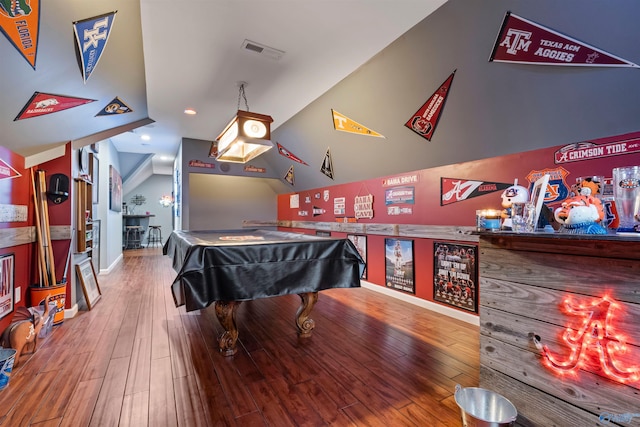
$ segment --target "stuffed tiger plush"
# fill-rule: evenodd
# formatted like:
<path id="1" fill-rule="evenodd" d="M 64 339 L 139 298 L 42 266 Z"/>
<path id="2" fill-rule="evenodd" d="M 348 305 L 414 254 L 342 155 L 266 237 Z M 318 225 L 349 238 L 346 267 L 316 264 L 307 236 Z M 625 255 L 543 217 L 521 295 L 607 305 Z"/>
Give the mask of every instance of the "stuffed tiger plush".
<path id="1" fill-rule="evenodd" d="M 601 201 L 596 197 L 589 195 L 579 195 L 568 198 L 564 201 L 561 206 L 555 210 L 554 217 L 562 226 L 561 232 L 573 234 L 606 234 L 606 230 L 600 223 L 604 218 L 604 210 Z"/>

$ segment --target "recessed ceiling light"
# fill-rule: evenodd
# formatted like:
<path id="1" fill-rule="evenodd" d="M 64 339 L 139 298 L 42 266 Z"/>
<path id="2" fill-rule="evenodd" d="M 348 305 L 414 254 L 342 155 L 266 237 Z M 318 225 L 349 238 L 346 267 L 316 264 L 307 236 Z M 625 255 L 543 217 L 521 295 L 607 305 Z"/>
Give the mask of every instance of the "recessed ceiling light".
<path id="1" fill-rule="evenodd" d="M 183 112 L 188 115 L 195 115 L 197 114 L 196 110 L 188 108 L 188 109 L 183 110 L 185 111 Z"/>
<path id="2" fill-rule="evenodd" d="M 145 141 L 148 141 L 152 138 L 147 134 L 142 134 L 140 138 Z"/>

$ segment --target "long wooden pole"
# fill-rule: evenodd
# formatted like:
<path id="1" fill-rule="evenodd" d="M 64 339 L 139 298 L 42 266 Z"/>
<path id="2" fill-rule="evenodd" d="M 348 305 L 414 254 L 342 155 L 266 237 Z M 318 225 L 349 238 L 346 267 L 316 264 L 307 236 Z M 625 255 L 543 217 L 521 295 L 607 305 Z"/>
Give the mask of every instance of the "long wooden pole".
<path id="1" fill-rule="evenodd" d="M 51 240 L 50 228 L 48 210 L 48 205 L 46 193 L 46 178 L 44 169 L 38 171 L 39 183 L 40 206 L 42 211 L 43 227 L 46 238 L 46 250 L 47 270 L 49 277 L 50 286 L 55 286 L 57 283 L 57 277 L 55 271 L 55 260 Z"/>
<path id="2" fill-rule="evenodd" d="M 43 285 L 48 288 L 49 284 L 48 277 L 46 266 L 46 262 L 45 258 L 44 247 L 42 244 L 42 234 L 40 218 L 38 198 L 36 190 L 35 179 L 33 168 L 31 168 L 31 177 L 33 194 L 34 204 L 36 232 L 37 236 L 41 280 Z"/>

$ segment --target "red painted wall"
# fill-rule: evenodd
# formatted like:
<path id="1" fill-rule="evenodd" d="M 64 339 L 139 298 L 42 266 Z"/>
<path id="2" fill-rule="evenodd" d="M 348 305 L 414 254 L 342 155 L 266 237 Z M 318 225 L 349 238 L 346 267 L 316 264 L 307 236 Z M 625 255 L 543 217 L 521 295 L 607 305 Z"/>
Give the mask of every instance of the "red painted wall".
<path id="1" fill-rule="evenodd" d="M 351 183 L 325 187 L 278 196 L 278 220 L 329 222 L 336 221 L 336 217 L 355 217 L 354 207 L 355 197 L 372 194 L 374 199 L 374 218 L 357 220 L 361 223 L 475 226 L 475 209 L 501 209 L 501 190 L 492 193 L 441 206 L 441 178 L 445 178 L 506 183 L 512 184 L 517 177 L 519 184 L 528 187 L 539 177 L 535 173 L 552 172 L 552 179 L 545 203 L 552 208 L 559 206 L 577 177 L 595 175 L 611 177 L 613 167 L 640 165 L 640 142 L 640 131 L 581 143 L 583 147 L 590 143 L 602 150 L 601 154 L 577 161 L 563 162 L 561 158 L 564 146 L 559 146 L 504 156 L 422 170 Z M 433 239 L 414 239 L 415 296 L 433 302 Z M 368 281 L 383 286 L 385 282 L 385 257 L 384 236 L 369 235 L 367 241 Z M 389 215 L 385 201 L 385 190 L 406 186 L 414 187 L 414 204 L 392 205 L 412 209 L 412 214 Z M 346 215 L 334 215 L 334 198 L 346 197 Z M 289 207 L 291 194 L 299 194 L 300 207 L 293 209 Z M 396 178 L 405 179 L 408 183 L 393 185 L 385 184 Z M 324 209 L 324 213 L 313 217 L 313 208 Z M 308 234 L 315 234 L 314 230 L 293 229 Z M 328 201 L 323 197 L 325 189 L 329 191 Z M 299 211 L 308 211 L 308 216 L 300 216 Z M 333 236 L 344 237 L 343 233 L 333 232 Z M 583 153 L 588 156 L 598 151 Z"/>
<path id="2" fill-rule="evenodd" d="M 30 178 L 24 167 L 24 158 L 0 146 L 0 186 L 0 204 L 6 204 L 28 206 L 27 222 L 0 222 L 0 228 L 4 229 L 25 227 L 33 225 L 33 219 L 30 213 L 32 206 L 30 199 Z M 14 279 L 14 288 L 20 287 L 22 299 L 16 306 L 24 305 L 28 286 L 31 279 L 33 259 L 33 245 L 27 244 L 0 249 L 0 255 L 15 254 Z M 1 313 L 5 316 L 0 320 L 0 330 L 4 330 L 10 322 L 12 315 Z"/>
<path id="3" fill-rule="evenodd" d="M 0 222 L 0 229 L 15 228 L 25 228 L 35 225 L 35 220 L 33 194 L 33 188 L 30 169 L 24 167 L 25 162 L 24 158 L 0 146 L 0 200 L 0 204 L 27 206 L 27 222 Z M 21 288 L 21 301 L 15 304 L 14 308 L 21 306 L 28 306 L 32 304 L 29 298 L 29 286 L 36 283 L 38 279 L 37 268 L 38 253 L 36 244 L 24 244 L 0 249 L 0 254 L 15 254 L 15 271 L 14 288 Z M 47 188 L 49 184 L 49 178 L 52 174 L 62 173 L 70 177 L 71 165 L 70 143 L 66 146 L 66 155 L 46 163 L 38 167 L 46 171 Z M 59 205 L 49 204 L 48 212 L 50 225 L 70 225 L 72 211 L 70 199 Z M 62 278 L 68 250 L 71 240 L 52 241 L 52 248 L 54 253 L 56 273 L 58 280 Z M 8 314 L 0 320 L 0 331 L 4 330 L 11 322 L 12 314 Z M 67 309 L 71 306 L 67 297 Z M 70 294 L 68 285 L 67 294 Z"/>

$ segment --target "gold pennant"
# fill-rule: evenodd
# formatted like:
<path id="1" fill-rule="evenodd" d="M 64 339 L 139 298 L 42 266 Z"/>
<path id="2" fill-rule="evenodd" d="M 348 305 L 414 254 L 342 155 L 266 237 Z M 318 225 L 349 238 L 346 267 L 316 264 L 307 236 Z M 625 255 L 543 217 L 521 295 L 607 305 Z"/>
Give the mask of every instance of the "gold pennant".
<path id="1" fill-rule="evenodd" d="M 365 135 L 378 137 L 385 138 L 384 136 L 352 120 L 340 113 L 332 109 L 333 121 L 335 130 Z"/>

